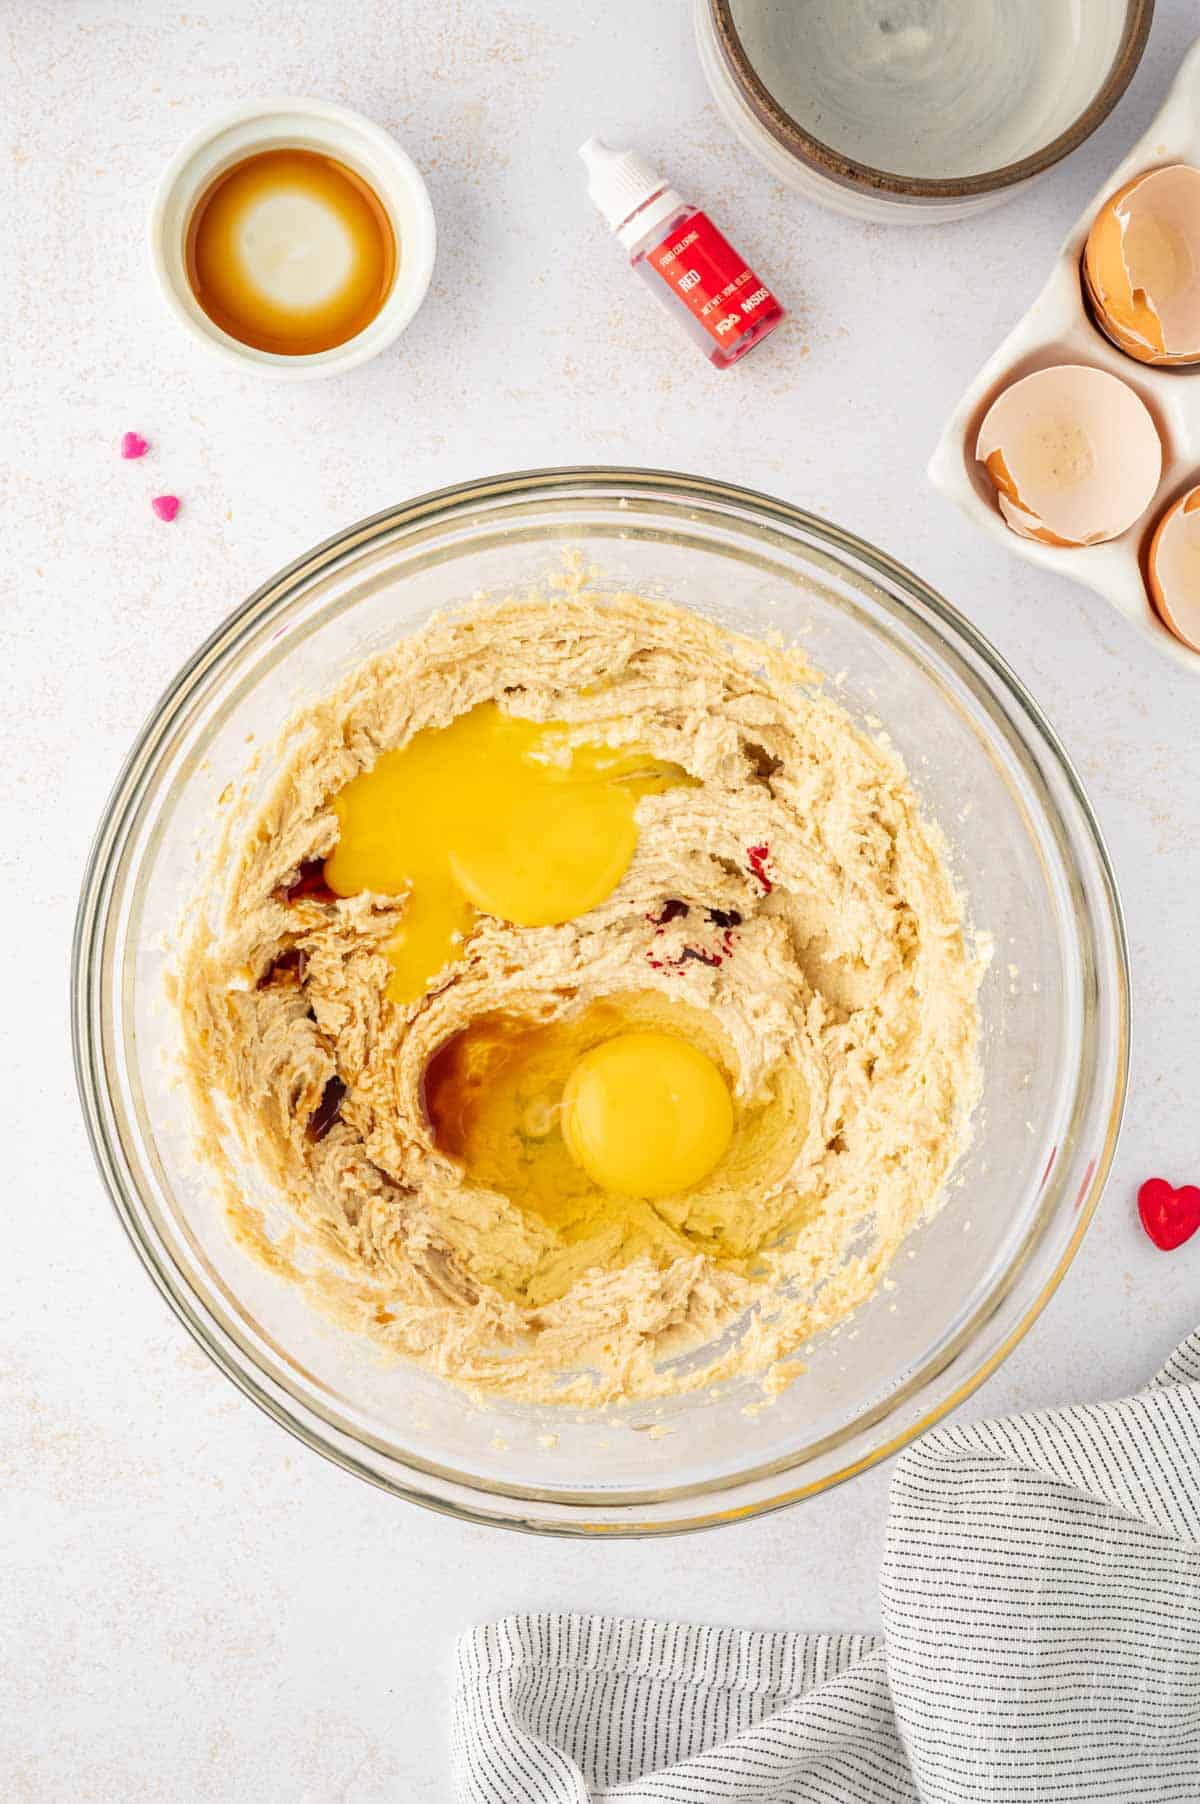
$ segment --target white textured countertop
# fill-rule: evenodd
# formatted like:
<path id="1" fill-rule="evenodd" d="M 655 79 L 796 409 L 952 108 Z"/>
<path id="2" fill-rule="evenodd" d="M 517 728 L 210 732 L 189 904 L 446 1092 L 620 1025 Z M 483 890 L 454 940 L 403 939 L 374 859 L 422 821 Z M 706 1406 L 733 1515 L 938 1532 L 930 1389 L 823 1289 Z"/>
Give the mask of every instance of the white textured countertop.
<path id="1" fill-rule="evenodd" d="M 539 1605 L 667 1614 L 765 1627 L 873 1626 L 888 1469 L 778 1516 L 674 1542 L 579 1544 L 465 1527 L 379 1494 L 308 1453 L 243 1399 L 188 1340 L 143 1274 L 101 1191 L 78 1118 L 67 1044 L 66 967 L 75 896 L 89 840 L 129 741 L 179 662 L 228 610 L 279 565 L 353 519 L 425 489 L 507 468 L 596 461 L 692 469 L 777 492 L 879 542 L 964 608 L 1028 681 L 1081 768 L 1109 839 L 1128 914 L 1135 973 L 1136 1041 L 1128 1125 L 1100 1215 L 1066 1283 L 1032 1333 L 967 1409 L 977 1414 L 1136 1387 L 1200 1315 L 1200 1240 L 1165 1258 L 1140 1235 L 1131 1200 L 1143 1176 L 1200 1177 L 1196 1010 L 1200 987 L 1200 681 L 1174 668 L 1094 596 L 998 553 L 925 485 L 923 468 L 943 417 L 969 376 L 1039 287 L 1063 229 L 1158 107 L 1196 23 L 1195 0 L 1161 0 L 1146 59 L 1115 115 L 1082 150 L 1016 204 L 961 225 L 909 230 L 862 226 L 796 202 L 727 137 L 701 83 L 684 0 L 445 0 L 196 1 L 45 0 L 1 9 L 3 148 L 0 277 L 4 530 L 0 614 L 10 698 L 3 714 L 5 1141 L 9 1163 L 3 1250 L 2 1611 L 10 1631 L 0 1761 L 10 1802 L 445 1800 L 452 1639 L 479 1617 Z M 271 92 L 321 95 L 359 108 L 394 130 L 428 177 L 442 239 L 427 305 L 395 352 L 336 383 L 283 387 L 231 373 L 179 335 L 152 289 L 142 240 L 148 195 L 167 155 L 214 111 Z M 574 147 L 594 129 L 633 140 L 727 228 L 792 311 L 777 339 L 731 373 L 712 373 L 631 275 L 586 202 Z M 122 464 L 114 447 L 126 427 L 154 441 L 150 458 Z M 147 498 L 168 489 L 185 501 L 173 526 L 154 520 Z"/>

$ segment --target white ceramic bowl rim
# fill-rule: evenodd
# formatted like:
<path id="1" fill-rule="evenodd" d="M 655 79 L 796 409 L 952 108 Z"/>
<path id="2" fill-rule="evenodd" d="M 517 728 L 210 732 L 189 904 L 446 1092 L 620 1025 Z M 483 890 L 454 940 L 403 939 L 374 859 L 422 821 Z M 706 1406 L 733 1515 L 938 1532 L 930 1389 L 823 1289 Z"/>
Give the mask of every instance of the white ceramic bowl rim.
<path id="1" fill-rule="evenodd" d="M 1012 188 L 1041 174 L 1079 146 L 1097 129 L 1119 101 L 1141 61 L 1153 19 L 1154 0 L 1127 0 L 1124 30 L 1105 78 L 1079 116 L 1040 149 L 1006 165 L 974 176 L 946 178 L 906 177 L 864 164 L 817 137 L 789 114 L 775 98 L 746 51 L 733 16 L 731 0 L 695 0 L 708 22 L 714 47 L 737 92 L 761 130 L 791 158 L 810 158 L 827 181 L 894 197 L 899 202 L 966 199 Z"/>
<path id="2" fill-rule="evenodd" d="M 389 132 L 351 109 L 321 100 L 272 97 L 237 107 L 206 125 L 183 144 L 164 170 L 153 200 L 149 222 L 149 248 L 156 281 L 172 314 L 190 335 L 229 363 L 283 380 L 309 380 L 341 373 L 365 363 L 393 343 L 413 319 L 429 287 L 436 250 L 436 225 L 428 191 L 417 166 Z M 221 329 L 200 308 L 187 281 L 183 252 L 187 226 L 195 203 L 218 173 L 259 150 L 288 145 L 319 149 L 354 168 L 373 187 L 390 215 L 397 240 L 397 267 L 391 291 L 376 317 L 356 336 L 327 351 L 296 356 L 265 352 L 244 344 Z"/>

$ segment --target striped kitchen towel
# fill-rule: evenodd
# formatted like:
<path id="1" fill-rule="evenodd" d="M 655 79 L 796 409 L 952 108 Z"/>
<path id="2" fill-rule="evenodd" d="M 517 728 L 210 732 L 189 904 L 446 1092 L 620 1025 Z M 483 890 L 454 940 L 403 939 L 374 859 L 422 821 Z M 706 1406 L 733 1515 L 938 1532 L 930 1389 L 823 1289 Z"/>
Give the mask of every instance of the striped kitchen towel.
<path id="1" fill-rule="evenodd" d="M 1124 1401 L 937 1428 L 903 1454 L 894 1475 L 882 1581 L 883 1636 L 767 1633 L 598 1616 L 525 1614 L 475 1629 L 460 1642 L 453 1733 L 458 1804 L 998 1804 L 1200 1804 L 1200 1330 L 1179 1349 L 1148 1391 Z"/>

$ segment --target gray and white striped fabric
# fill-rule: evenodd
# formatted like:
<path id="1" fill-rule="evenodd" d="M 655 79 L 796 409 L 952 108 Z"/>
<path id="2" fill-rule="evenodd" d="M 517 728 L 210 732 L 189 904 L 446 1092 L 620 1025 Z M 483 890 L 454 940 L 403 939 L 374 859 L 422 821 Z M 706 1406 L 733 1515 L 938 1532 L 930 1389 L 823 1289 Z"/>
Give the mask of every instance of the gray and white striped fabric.
<path id="1" fill-rule="evenodd" d="M 1121 1402 L 938 1428 L 901 1456 L 894 1476 L 882 1584 L 884 1636 L 778 1634 L 596 1616 L 527 1614 L 475 1629 L 460 1642 L 453 1732 L 458 1804 L 1001 1804 L 1161 1804 L 1200 1804 L 1200 1331 L 1181 1347 L 1147 1392 Z"/>

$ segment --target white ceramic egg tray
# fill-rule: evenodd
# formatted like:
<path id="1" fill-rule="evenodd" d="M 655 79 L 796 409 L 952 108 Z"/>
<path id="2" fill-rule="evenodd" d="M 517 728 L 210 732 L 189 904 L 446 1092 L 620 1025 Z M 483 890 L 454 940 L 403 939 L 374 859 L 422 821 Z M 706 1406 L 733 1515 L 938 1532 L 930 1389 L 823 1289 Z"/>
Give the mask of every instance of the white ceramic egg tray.
<path id="1" fill-rule="evenodd" d="M 1109 194 L 1142 172 L 1167 163 L 1183 162 L 1200 166 L 1200 40 L 1187 55 L 1165 103 L 1152 124 L 1078 219 L 1040 296 L 978 374 L 949 419 L 927 470 L 932 483 L 995 540 L 1035 565 L 1074 577 L 1103 597 L 1173 659 L 1200 677 L 1200 656 L 1179 642 L 1157 617 L 1146 591 L 1141 561 L 1156 523 L 1176 496 L 1200 480 L 1200 365 L 1189 369 L 1155 369 L 1124 355 L 1103 335 L 1088 314 L 1081 287 L 1081 257 L 1095 214 Z M 1012 382 L 1045 366 L 1075 362 L 1105 369 L 1124 380 L 1145 402 L 1162 436 L 1164 456 L 1161 482 L 1146 512 L 1121 538 L 1079 549 L 1047 546 L 1015 535 L 1000 516 L 990 477 L 974 456 L 978 430 L 989 405 Z"/>

